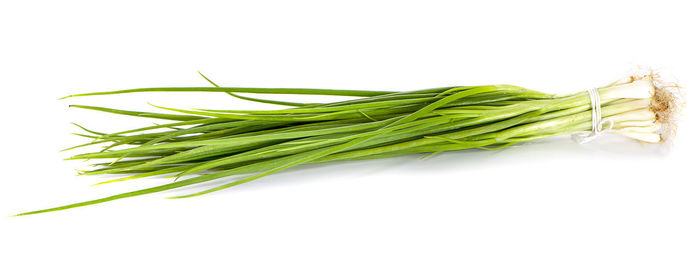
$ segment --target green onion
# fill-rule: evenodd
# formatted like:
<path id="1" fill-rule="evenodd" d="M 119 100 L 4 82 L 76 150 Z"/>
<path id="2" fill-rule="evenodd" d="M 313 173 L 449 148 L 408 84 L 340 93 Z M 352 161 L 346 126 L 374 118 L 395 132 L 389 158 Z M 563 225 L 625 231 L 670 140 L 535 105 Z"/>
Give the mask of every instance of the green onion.
<path id="1" fill-rule="evenodd" d="M 105 184 L 161 175 L 167 175 L 174 179 L 172 183 L 85 202 L 18 214 L 25 215 L 62 210 L 204 183 L 234 175 L 246 175 L 239 179 L 197 193 L 173 197 L 178 198 L 197 196 L 243 184 L 297 165 L 324 162 L 384 158 L 418 153 L 428 154 L 472 148 L 497 149 L 524 142 L 560 135 L 589 131 L 593 128 L 591 99 L 586 91 L 562 96 L 549 94 L 511 85 L 496 85 L 437 88 L 407 92 L 317 89 L 220 87 L 207 79 L 215 87 L 171 88 L 148 88 L 79 94 L 66 97 L 73 97 L 145 92 L 217 92 L 239 99 L 289 107 L 281 110 L 186 109 L 155 106 L 170 113 L 143 112 L 79 105 L 71 107 L 129 116 L 166 120 L 170 123 L 108 133 L 97 132 L 78 125 L 83 132 L 77 135 L 88 138 L 90 142 L 68 149 L 107 144 L 102 150 L 73 156 L 68 159 L 107 160 L 93 164 L 94 169 L 83 171 L 79 175 L 122 175 L 118 178 L 98 183 Z M 661 143 L 672 137 L 680 105 L 680 94 L 676 85 L 664 83 L 654 72 L 629 77 L 597 89 L 600 99 L 601 117 L 613 125 L 606 131 L 650 143 Z M 241 93 L 349 96 L 357 98 L 331 103 L 301 103 L 269 100 L 240 96 Z"/>

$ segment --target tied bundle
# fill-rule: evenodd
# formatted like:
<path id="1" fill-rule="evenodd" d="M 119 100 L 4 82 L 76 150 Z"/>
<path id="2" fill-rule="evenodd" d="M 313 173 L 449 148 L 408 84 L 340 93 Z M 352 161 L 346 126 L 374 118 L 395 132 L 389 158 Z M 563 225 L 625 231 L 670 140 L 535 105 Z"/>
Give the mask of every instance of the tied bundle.
<path id="1" fill-rule="evenodd" d="M 24 215 L 61 210 L 174 189 L 233 176 L 239 178 L 203 191 L 173 198 L 198 196 L 246 183 L 297 165 L 325 162 L 382 158 L 421 153 L 427 155 L 448 151 L 474 148 L 497 149 L 524 142 L 565 134 L 576 134 L 589 140 L 603 132 L 618 134 L 647 143 L 661 143 L 669 140 L 675 133 L 676 121 L 681 105 L 681 95 L 677 84 L 664 82 L 653 71 L 630 76 L 592 91 L 583 91 L 564 96 L 549 94 L 511 85 L 458 86 L 403 92 L 314 89 L 285 89 L 220 87 L 207 79 L 215 87 L 169 88 L 147 88 L 73 95 L 69 97 L 145 92 L 217 92 L 241 99 L 288 107 L 279 110 L 183 109 L 156 107 L 171 113 L 141 112 L 90 106 L 72 105 L 74 107 L 131 116 L 169 120 L 169 123 L 110 133 L 98 132 L 81 127 L 86 133 L 78 134 L 92 141 L 69 149 L 101 144 L 106 145 L 101 151 L 76 155 L 68 159 L 107 159 L 93 165 L 96 169 L 81 171 L 81 175 L 119 174 L 123 177 L 106 181 L 100 184 L 164 175 L 174 178 L 171 183 L 85 202 L 19 214 Z M 332 103 L 302 103 L 268 100 L 244 96 L 240 93 L 349 96 L 356 98 Z"/>

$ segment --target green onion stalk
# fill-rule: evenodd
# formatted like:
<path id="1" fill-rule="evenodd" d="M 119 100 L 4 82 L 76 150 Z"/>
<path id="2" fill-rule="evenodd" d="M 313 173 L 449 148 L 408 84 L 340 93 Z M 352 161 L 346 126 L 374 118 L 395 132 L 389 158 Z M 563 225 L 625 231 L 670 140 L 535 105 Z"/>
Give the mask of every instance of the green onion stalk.
<path id="1" fill-rule="evenodd" d="M 203 195 L 249 182 L 294 166 L 313 163 L 384 158 L 412 154 L 430 154 L 471 148 L 494 149 L 549 137 L 595 130 L 591 95 L 586 91 L 565 95 L 554 95 L 512 85 L 458 86 L 404 92 L 321 89 L 220 87 L 207 78 L 214 87 L 166 88 L 148 88 L 78 94 L 71 97 L 147 92 L 214 92 L 240 99 L 284 106 L 278 110 L 186 109 L 155 106 L 164 112 L 144 112 L 79 105 L 73 107 L 136 117 L 162 119 L 169 123 L 109 133 L 98 132 L 79 126 L 83 132 L 75 134 L 87 138 L 89 142 L 69 149 L 98 145 L 104 146 L 101 150 L 73 156 L 68 159 L 99 160 L 90 170 L 81 171 L 79 175 L 120 175 L 99 184 L 103 184 L 164 175 L 172 179 L 171 183 L 89 201 L 18 214 L 24 215 L 63 210 L 179 188 L 232 176 L 237 178 L 227 183 L 214 185 L 204 191 L 170 198 L 183 198 Z M 625 136 L 645 143 L 662 143 L 672 138 L 681 102 L 679 87 L 660 79 L 656 73 L 648 72 L 628 77 L 597 89 L 601 117 L 607 126 L 604 131 Z M 269 100 L 242 96 L 243 93 L 346 96 L 352 99 L 330 103 L 304 103 Z"/>

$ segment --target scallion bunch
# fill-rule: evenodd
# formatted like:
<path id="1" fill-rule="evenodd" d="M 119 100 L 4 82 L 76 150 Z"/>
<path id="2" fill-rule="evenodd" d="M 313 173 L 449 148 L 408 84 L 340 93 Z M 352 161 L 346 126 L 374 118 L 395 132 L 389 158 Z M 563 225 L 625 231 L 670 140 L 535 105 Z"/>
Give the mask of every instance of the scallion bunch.
<path id="1" fill-rule="evenodd" d="M 74 204 L 19 214 L 23 215 L 62 210 L 178 188 L 236 175 L 238 179 L 197 193 L 174 197 L 179 198 L 197 196 L 236 186 L 297 165 L 323 162 L 382 158 L 419 153 L 428 155 L 448 151 L 474 148 L 497 149 L 520 143 L 553 136 L 591 130 L 591 99 L 586 91 L 563 96 L 549 94 L 511 85 L 448 87 L 405 92 L 311 89 L 222 88 L 210 81 L 215 87 L 173 88 L 151 88 L 80 94 L 68 97 L 145 92 L 216 92 L 250 101 L 287 106 L 280 110 L 186 109 L 157 107 L 170 113 L 141 112 L 80 105 L 74 107 L 130 116 L 166 120 L 170 123 L 108 133 L 97 132 L 81 127 L 85 132 L 78 135 L 90 138 L 90 142 L 70 149 L 100 144 L 105 146 L 101 151 L 75 155 L 69 159 L 103 159 L 107 161 L 94 164 L 95 169 L 84 171 L 81 175 L 127 174 L 127 176 L 102 182 L 107 183 L 164 175 L 172 177 L 173 183 Z M 649 143 L 664 142 L 675 132 L 675 121 L 680 105 L 678 86 L 662 82 L 654 72 L 628 77 L 598 89 L 603 117 L 612 124 L 608 131 Z M 266 100 L 241 96 L 240 93 L 251 93 L 346 96 L 356 98 L 334 103 L 300 103 Z"/>

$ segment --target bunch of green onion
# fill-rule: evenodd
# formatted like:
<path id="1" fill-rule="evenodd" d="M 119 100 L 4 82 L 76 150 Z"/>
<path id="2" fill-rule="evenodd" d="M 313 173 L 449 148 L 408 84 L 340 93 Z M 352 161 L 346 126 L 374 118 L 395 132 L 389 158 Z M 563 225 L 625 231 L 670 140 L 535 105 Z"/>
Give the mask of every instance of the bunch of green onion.
<path id="1" fill-rule="evenodd" d="M 169 120 L 169 123 L 110 133 L 102 133 L 82 128 L 87 132 L 79 135 L 90 138 L 90 142 L 70 149 L 99 144 L 107 145 L 102 151 L 76 155 L 69 159 L 107 159 L 94 165 L 96 169 L 85 171 L 80 175 L 119 174 L 123 177 L 102 182 L 107 183 L 164 175 L 174 178 L 172 183 L 85 202 L 19 214 L 24 215 L 61 210 L 153 193 L 211 181 L 236 175 L 239 179 L 196 193 L 174 197 L 179 198 L 197 196 L 240 185 L 297 165 L 324 162 L 383 158 L 420 153 L 428 155 L 448 151 L 474 148 L 497 149 L 520 143 L 553 136 L 592 130 L 591 99 L 586 91 L 563 96 L 549 94 L 511 85 L 497 85 L 438 88 L 405 92 L 314 89 L 221 88 L 209 80 L 215 87 L 169 88 L 150 88 L 79 94 L 68 97 L 145 92 L 218 92 L 242 99 L 289 107 L 281 110 L 180 109 L 157 107 L 172 113 L 142 112 L 78 105 L 74 107 L 131 116 Z M 598 89 L 603 119 L 613 121 L 609 132 L 651 143 L 663 142 L 673 135 L 680 99 L 677 85 L 663 83 L 653 72 L 628 77 Z M 240 93 L 348 96 L 356 98 L 334 103 L 300 103 L 266 100 L 241 96 Z"/>

